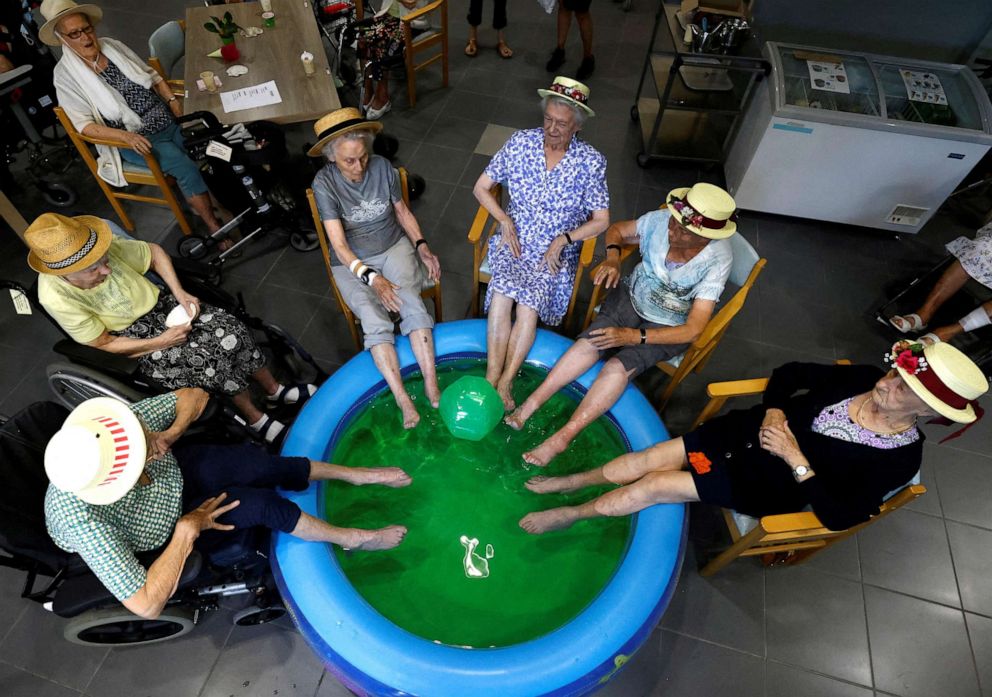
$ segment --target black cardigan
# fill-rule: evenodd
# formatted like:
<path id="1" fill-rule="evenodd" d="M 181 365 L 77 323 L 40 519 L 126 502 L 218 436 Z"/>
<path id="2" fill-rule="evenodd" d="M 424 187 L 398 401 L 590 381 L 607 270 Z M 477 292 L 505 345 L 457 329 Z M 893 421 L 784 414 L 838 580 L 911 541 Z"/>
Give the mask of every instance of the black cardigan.
<path id="1" fill-rule="evenodd" d="M 891 449 L 882 449 L 848 442 L 813 432 L 811 428 L 813 421 L 825 407 L 869 390 L 884 374 L 880 369 L 870 366 L 825 365 L 793 362 L 774 370 L 764 394 L 761 417 L 768 408 L 779 408 L 785 412 L 790 428 L 815 475 L 792 487 L 828 528 L 838 531 L 858 524 L 877 514 L 886 494 L 906 484 L 919 470 L 922 460 L 924 435 L 914 443 Z M 780 459 L 762 450 L 763 454 L 788 473 L 788 466 Z"/>

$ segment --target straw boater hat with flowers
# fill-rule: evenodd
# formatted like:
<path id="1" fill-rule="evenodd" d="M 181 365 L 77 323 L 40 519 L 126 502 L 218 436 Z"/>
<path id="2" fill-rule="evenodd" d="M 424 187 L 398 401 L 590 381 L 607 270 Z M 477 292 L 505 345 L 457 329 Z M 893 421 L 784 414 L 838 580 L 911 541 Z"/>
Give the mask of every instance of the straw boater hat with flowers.
<path id="1" fill-rule="evenodd" d="M 724 239 L 736 233 L 736 203 L 729 193 L 717 186 L 706 183 L 698 183 L 690 188 L 686 187 L 672 190 L 667 196 L 667 204 L 672 216 L 684 227 L 696 234 L 711 239 Z"/>
<path id="2" fill-rule="evenodd" d="M 114 236 L 108 224 L 100 217 L 85 215 L 68 217 L 53 213 L 45 213 L 38 217 L 25 231 L 24 238 L 29 248 L 28 263 L 31 268 L 40 273 L 61 276 L 84 269 L 100 260 L 107 251 Z"/>
<path id="3" fill-rule="evenodd" d="M 336 110 L 319 119 L 314 125 L 314 131 L 318 141 L 309 149 L 308 155 L 312 157 L 320 156 L 322 147 L 331 139 L 345 133 L 357 130 L 367 130 L 373 133 L 381 132 L 383 125 L 379 122 L 365 119 L 356 108 L 347 107 Z"/>
<path id="4" fill-rule="evenodd" d="M 542 97 L 558 97 L 575 104 L 581 108 L 590 116 L 595 116 L 595 112 L 588 106 L 588 102 L 590 94 L 590 90 L 585 84 L 569 78 L 561 76 L 556 76 L 551 86 L 547 89 L 538 89 L 537 92 Z"/>
<path id="5" fill-rule="evenodd" d="M 52 484 L 59 489 L 73 494 L 85 502 L 97 505 L 108 505 L 122 498 L 134 487 L 144 468 L 146 456 L 146 442 L 143 428 L 139 420 L 126 404 L 112 398 L 101 397 L 85 401 L 72 411 L 61 428 L 48 443 L 45 453 L 45 470 Z"/>
<path id="6" fill-rule="evenodd" d="M 78 4 L 70 0 L 44 0 L 40 7 L 40 12 L 46 21 L 39 30 L 39 37 L 46 44 L 52 46 L 59 46 L 61 42 L 55 33 L 56 26 L 61 19 L 72 14 L 85 14 L 94 26 L 100 23 L 104 12 L 94 4 Z"/>

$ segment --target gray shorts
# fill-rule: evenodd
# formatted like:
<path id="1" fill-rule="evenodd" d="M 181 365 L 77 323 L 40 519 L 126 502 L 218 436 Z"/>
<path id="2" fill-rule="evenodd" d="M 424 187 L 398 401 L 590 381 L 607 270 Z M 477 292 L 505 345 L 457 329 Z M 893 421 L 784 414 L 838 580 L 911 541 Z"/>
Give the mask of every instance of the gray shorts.
<path id="1" fill-rule="evenodd" d="M 399 286 L 397 293 L 401 300 L 400 314 L 400 330 L 404 336 L 419 329 L 430 329 L 435 325 L 420 296 L 425 272 L 411 243 L 404 237 L 384 252 L 362 258 L 363 263 L 377 270 L 394 284 Z M 372 288 L 363 284 L 345 265 L 332 266 L 334 280 L 346 303 L 359 319 L 363 328 L 365 349 L 384 343 L 395 343 L 394 330 L 394 321 Z"/>
<path id="2" fill-rule="evenodd" d="M 602 304 L 599 314 L 586 330 L 581 333 L 578 338 L 588 339 L 591 330 L 609 327 L 638 328 L 666 328 L 666 326 L 645 320 L 637 314 L 630 300 L 629 293 L 624 285 L 613 290 Z M 614 356 L 630 374 L 631 378 L 636 377 L 659 362 L 664 361 L 683 353 L 691 344 L 658 344 L 630 345 L 617 350 Z"/>

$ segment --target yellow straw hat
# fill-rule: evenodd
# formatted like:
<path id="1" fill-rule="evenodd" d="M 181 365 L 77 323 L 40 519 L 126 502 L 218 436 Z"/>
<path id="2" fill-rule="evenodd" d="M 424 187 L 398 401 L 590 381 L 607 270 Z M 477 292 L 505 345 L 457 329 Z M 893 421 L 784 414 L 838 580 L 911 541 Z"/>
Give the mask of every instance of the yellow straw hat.
<path id="1" fill-rule="evenodd" d="M 958 423 L 971 424 L 981 415 L 981 407 L 976 411 L 976 400 L 989 390 L 989 384 L 981 370 L 969 357 L 948 343 L 940 342 L 927 346 L 901 341 L 894 346 L 889 358 L 906 384 L 932 409 L 945 418 Z"/>
<path id="2" fill-rule="evenodd" d="M 547 89 L 538 89 L 537 92 L 542 97 L 558 97 L 574 103 L 581 108 L 590 116 L 595 116 L 595 113 L 587 104 L 590 94 L 590 89 L 584 84 L 575 80 L 562 76 L 556 76 L 551 86 Z"/>
<path id="3" fill-rule="evenodd" d="M 44 0 L 40 7 L 40 12 L 46 21 L 39 30 L 39 37 L 45 44 L 58 47 L 61 43 L 55 32 L 55 27 L 62 18 L 74 14 L 83 14 L 88 17 L 92 25 L 98 25 L 102 19 L 103 13 L 100 8 L 92 4 L 85 4 L 79 5 L 71 0 Z"/>
<path id="4" fill-rule="evenodd" d="M 98 261 L 105 254 L 111 243 L 113 234 L 107 222 L 96 216 L 83 215 L 72 218 L 53 213 L 43 213 L 25 230 L 24 239 L 30 250 L 27 259 L 30 267 L 40 273 L 61 276 L 84 269 Z"/>
<path id="5" fill-rule="evenodd" d="M 666 199 L 670 213 L 681 225 L 697 235 L 711 239 L 724 239 L 736 233 L 736 203 L 729 193 L 717 186 L 706 183 L 698 183 L 690 188 L 685 187 L 672 190 Z"/>
<path id="6" fill-rule="evenodd" d="M 308 155 L 312 157 L 320 156 L 322 147 L 331 139 L 345 133 L 357 130 L 367 130 L 373 133 L 381 132 L 383 125 L 379 122 L 365 119 L 357 108 L 348 107 L 336 110 L 319 119 L 314 125 L 314 131 L 318 141 L 309 149 Z"/>

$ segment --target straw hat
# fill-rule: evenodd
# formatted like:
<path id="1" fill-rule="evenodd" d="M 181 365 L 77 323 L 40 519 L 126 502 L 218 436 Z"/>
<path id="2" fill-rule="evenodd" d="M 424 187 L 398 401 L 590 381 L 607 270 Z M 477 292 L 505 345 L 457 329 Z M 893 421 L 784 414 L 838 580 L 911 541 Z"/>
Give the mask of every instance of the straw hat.
<path id="1" fill-rule="evenodd" d="M 547 89 L 538 89 L 537 92 L 542 97 L 558 97 L 574 103 L 584 110 L 590 116 L 595 116 L 595 113 L 587 104 L 590 94 L 590 89 L 584 84 L 575 80 L 562 76 L 556 76 L 551 86 Z"/>
<path id="2" fill-rule="evenodd" d="M 119 500 L 133 488 L 144 468 L 146 453 L 145 437 L 140 421 L 126 404 L 110 397 L 100 397 L 85 401 L 73 410 L 60 429 L 49 442 L 45 452 L 45 468 L 50 481 L 56 488 L 73 494 L 85 502 L 97 505 L 106 505 Z"/>
<path id="3" fill-rule="evenodd" d="M 717 186 L 706 183 L 698 183 L 690 188 L 678 188 L 671 191 L 667 198 L 668 209 L 677 222 L 695 234 L 711 239 L 724 239 L 734 234 L 737 229 L 735 217 L 736 211 L 736 203 L 729 193 Z"/>
<path id="4" fill-rule="evenodd" d="M 924 347 L 919 344 L 908 345 L 900 341 L 893 347 L 892 363 L 907 385 L 931 408 L 942 416 L 953 421 L 966 424 L 974 422 L 977 418 L 974 402 L 989 389 L 989 384 L 982 372 L 974 362 L 959 350 L 948 343 L 940 342 Z"/>
<path id="5" fill-rule="evenodd" d="M 39 37 L 45 44 L 58 47 L 61 43 L 55 32 L 56 25 L 63 17 L 73 14 L 85 14 L 94 26 L 98 25 L 102 19 L 103 13 L 101 9 L 95 5 L 89 4 L 79 5 L 71 0 L 44 0 L 40 7 L 40 12 L 46 21 L 39 30 Z"/>
<path id="6" fill-rule="evenodd" d="M 336 110 L 319 119 L 314 125 L 314 131 L 318 140 L 308 151 L 309 156 L 316 157 L 321 155 L 321 148 L 332 138 L 356 130 L 368 130 L 374 133 L 380 132 L 384 126 L 379 122 L 365 119 L 357 108 L 346 107 Z"/>
<path id="7" fill-rule="evenodd" d="M 40 273 L 61 276 L 84 269 L 98 261 L 107 251 L 114 235 L 105 220 L 95 216 L 83 215 L 72 218 L 53 213 L 45 213 L 38 217 L 25 231 L 24 239 L 30 250 L 27 259 L 30 267 Z"/>

